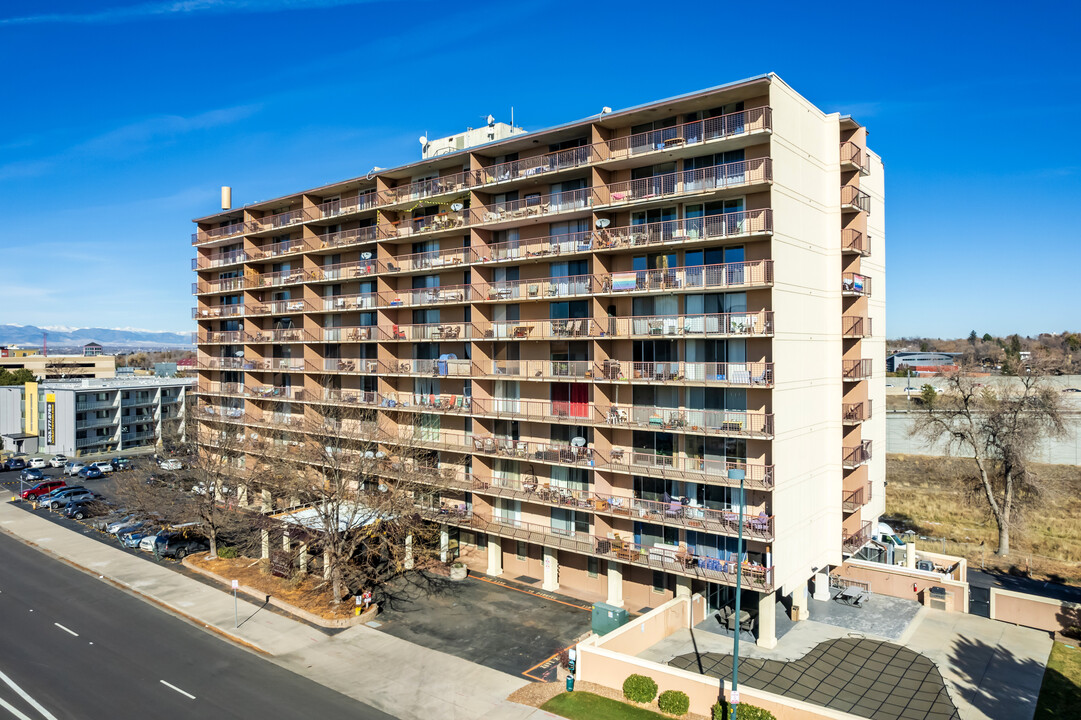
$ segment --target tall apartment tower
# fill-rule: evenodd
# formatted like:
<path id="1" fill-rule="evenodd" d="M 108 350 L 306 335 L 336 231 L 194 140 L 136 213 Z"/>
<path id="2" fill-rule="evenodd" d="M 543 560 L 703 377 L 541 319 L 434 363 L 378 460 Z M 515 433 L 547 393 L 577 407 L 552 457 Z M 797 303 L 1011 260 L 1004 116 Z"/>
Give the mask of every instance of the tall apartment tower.
<path id="1" fill-rule="evenodd" d="M 759 643 L 774 643 L 775 606 L 784 595 L 803 609 L 810 589 L 823 593 L 828 572 L 866 544 L 884 503 L 884 190 L 882 161 L 866 147 L 866 130 L 849 117 L 824 113 L 771 74 L 533 132 L 515 132 L 502 126 L 430 143 L 440 149 L 419 162 L 198 219 L 193 237 L 200 402 L 212 419 L 253 428 L 295 428 L 331 415 L 334 406 L 368 407 L 375 422 L 425 444 L 441 472 L 436 493 L 444 554 L 459 556 L 477 572 L 534 580 L 542 587 L 638 611 L 682 593 L 701 592 L 715 608 L 731 601 L 741 564 L 745 607 L 756 608 Z"/>

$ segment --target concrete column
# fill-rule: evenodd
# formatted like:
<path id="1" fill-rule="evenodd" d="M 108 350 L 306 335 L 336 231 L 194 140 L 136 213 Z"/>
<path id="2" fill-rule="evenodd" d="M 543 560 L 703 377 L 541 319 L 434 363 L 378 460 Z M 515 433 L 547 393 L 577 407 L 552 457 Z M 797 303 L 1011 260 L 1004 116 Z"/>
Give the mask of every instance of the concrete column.
<path id="1" fill-rule="evenodd" d="M 307 543 L 302 543 L 299 548 L 299 569 L 302 574 L 308 574 L 310 556 L 309 555 Z"/>
<path id="2" fill-rule="evenodd" d="M 269 531 L 264 529 L 265 530 L 261 530 L 261 558 L 268 561 L 270 557 L 270 535 Z"/>
<path id="3" fill-rule="evenodd" d="M 906 543 L 905 553 L 906 567 L 910 569 L 916 569 L 916 545 L 914 540 L 908 540 Z"/>
<path id="4" fill-rule="evenodd" d="M 691 590 L 691 578 L 677 575 L 676 578 L 676 584 L 675 597 L 690 597 L 692 593 Z"/>
<path id="5" fill-rule="evenodd" d="M 491 576 L 500 576 L 503 572 L 501 538 L 494 535 L 488 535 L 487 541 L 488 547 L 488 561 L 487 574 Z"/>
<path id="6" fill-rule="evenodd" d="M 449 556 L 449 529 L 447 525 L 441 523 L 440 528 L 440 560 L 445 563 L 448 562 Z"/>
<path id="7" fill-rule="evenodd" d="M 413 546 L 413 537 L 411 534 L 406 536 L 405 541 L 405 545 L 404 568 L 411 571 L 414 567 Z"/>
<path id="8" fill-rule="evenodd" d="M 291 548 L 291 543 L 288 531 L 283 532 L 282 544 L 282 548 L 285 552 L 289 552 Z"/>
<path id="9" fill-rule="evenodd" d="M 557 550 L 546 547 L 543 550 L 543 578 L 542 589 L 546 591 L 555 591 L 559 589 L 558 578 L 558 559 Z"/>
<path id="10" fill-rule="evenodd" d="M 791 597 L 792 601 L 791 608 L 791 619 L 794 621 L 804 620 L 809 618 L 809 613 L 808 592 L 806 586 L 801 586 L 794 590 Z"/>
<path id="11" fill-rule="evenodd" d="M 623 576 L 621 564 L 609 560 L 607 564 L 608 594 L 606 604 L 618 607 L 622 607 L 624 603 L 623 594 Z"/>
<path id="12" fill-rule="evenodd" d="M 830 600 L 829 581 L 828 573 L 825 572 L 815 573 L 814 580 L 814 588 L 813 599 L 820 601 L 826 601 Z"/>
<path id="13" fill-rule="evenodd" d="M 773 648 L 777 645 L 776 632 L 776 593 L 758 594 L 758 632 L 757 645 L 766 648 Z"/>
<path id="14" fill-rule="evenodd" d="M 323 574 L 324 580 L 330 581 L 331 577 L 331 560 L 329 551 L 325 550 L 323 554 Z"/>

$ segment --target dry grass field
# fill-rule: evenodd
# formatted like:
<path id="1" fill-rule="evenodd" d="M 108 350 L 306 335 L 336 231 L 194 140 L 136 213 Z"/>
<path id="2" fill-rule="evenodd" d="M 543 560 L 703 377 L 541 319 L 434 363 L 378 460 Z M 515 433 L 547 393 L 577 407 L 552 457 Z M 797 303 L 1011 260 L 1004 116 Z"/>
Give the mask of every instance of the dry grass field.
<path id="1" fill-rule="evenodd" d="M 1073 583 L 1081 582 L 1081 467 L 1070 465 L 1033 465 L 1043 490 L 1017 519 L 1011 536 L 1011 554 L 1006 557 L 996 557 L 997 530 L 982 494 L 978 489 L 974 464 L 968 459 L 895 454 L 887 456 L 886 519 L 929 539 L 923 543 L 931 550 L 941 550 L 944 537 L 946 552 L 967 557 L 971 567 L 979 568 L 982 564 L 1004 571 Z"/>

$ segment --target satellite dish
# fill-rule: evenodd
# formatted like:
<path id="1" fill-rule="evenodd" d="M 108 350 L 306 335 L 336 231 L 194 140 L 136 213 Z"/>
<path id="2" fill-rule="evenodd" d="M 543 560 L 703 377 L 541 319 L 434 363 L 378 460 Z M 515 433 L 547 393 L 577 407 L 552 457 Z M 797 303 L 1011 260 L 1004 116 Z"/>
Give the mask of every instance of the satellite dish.
<path id="1" fill-rule="evenodd" d="M 428 139 L 426 135 L 423 135 L 418 138 L 419 143 L 423 146 L 428 144 Z"/>
<path id="2" fill-rule="evenodd" d="M 611 220 L 607 218 L 599 218 L 595 224 L 597 227 L 602 229 L 606 228 L 611 224 Z"/>
<path id="3" fill-rule="evenodd" d="M 572 438 L 570 442 L 572 446 L 577 447 L 584 447 L 586 443 L 586 439 L 577 435 L 576 437 Z"/>
<path id="4" fill-rule="evenodd" d="M 367 260 L 371 258 L 372 257 L 372 253 L 368 251 L 366 251 L 361 253 L 361 258 L 365 260 Z"/>
<path id="5" fill-rule="evenodd" d="M 490 126 L 494 125 L 495 121 L 495 119 L 493 115 L 489 114 L 487 117 L 487 124 Z"/>
<path id="6" fill-rule="evenodd" d="M 450 206 L 452 211 L 456 212 L 460 212 L 464 207 L 463 203 L 457 202 Z"/>

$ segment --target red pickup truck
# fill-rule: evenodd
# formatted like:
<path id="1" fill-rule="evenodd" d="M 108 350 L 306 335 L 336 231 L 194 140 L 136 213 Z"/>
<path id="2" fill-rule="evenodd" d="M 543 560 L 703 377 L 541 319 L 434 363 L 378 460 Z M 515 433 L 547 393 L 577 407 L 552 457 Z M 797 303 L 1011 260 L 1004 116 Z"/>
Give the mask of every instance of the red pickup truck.
<path id="1" fill-rule="evenodd" d="M 22 492 L 21 497 L 25 500 L 33 500 L 56 489 L 66 486 L 66 481 L 59 479 L 53 479 L 44 481 Z"/>

